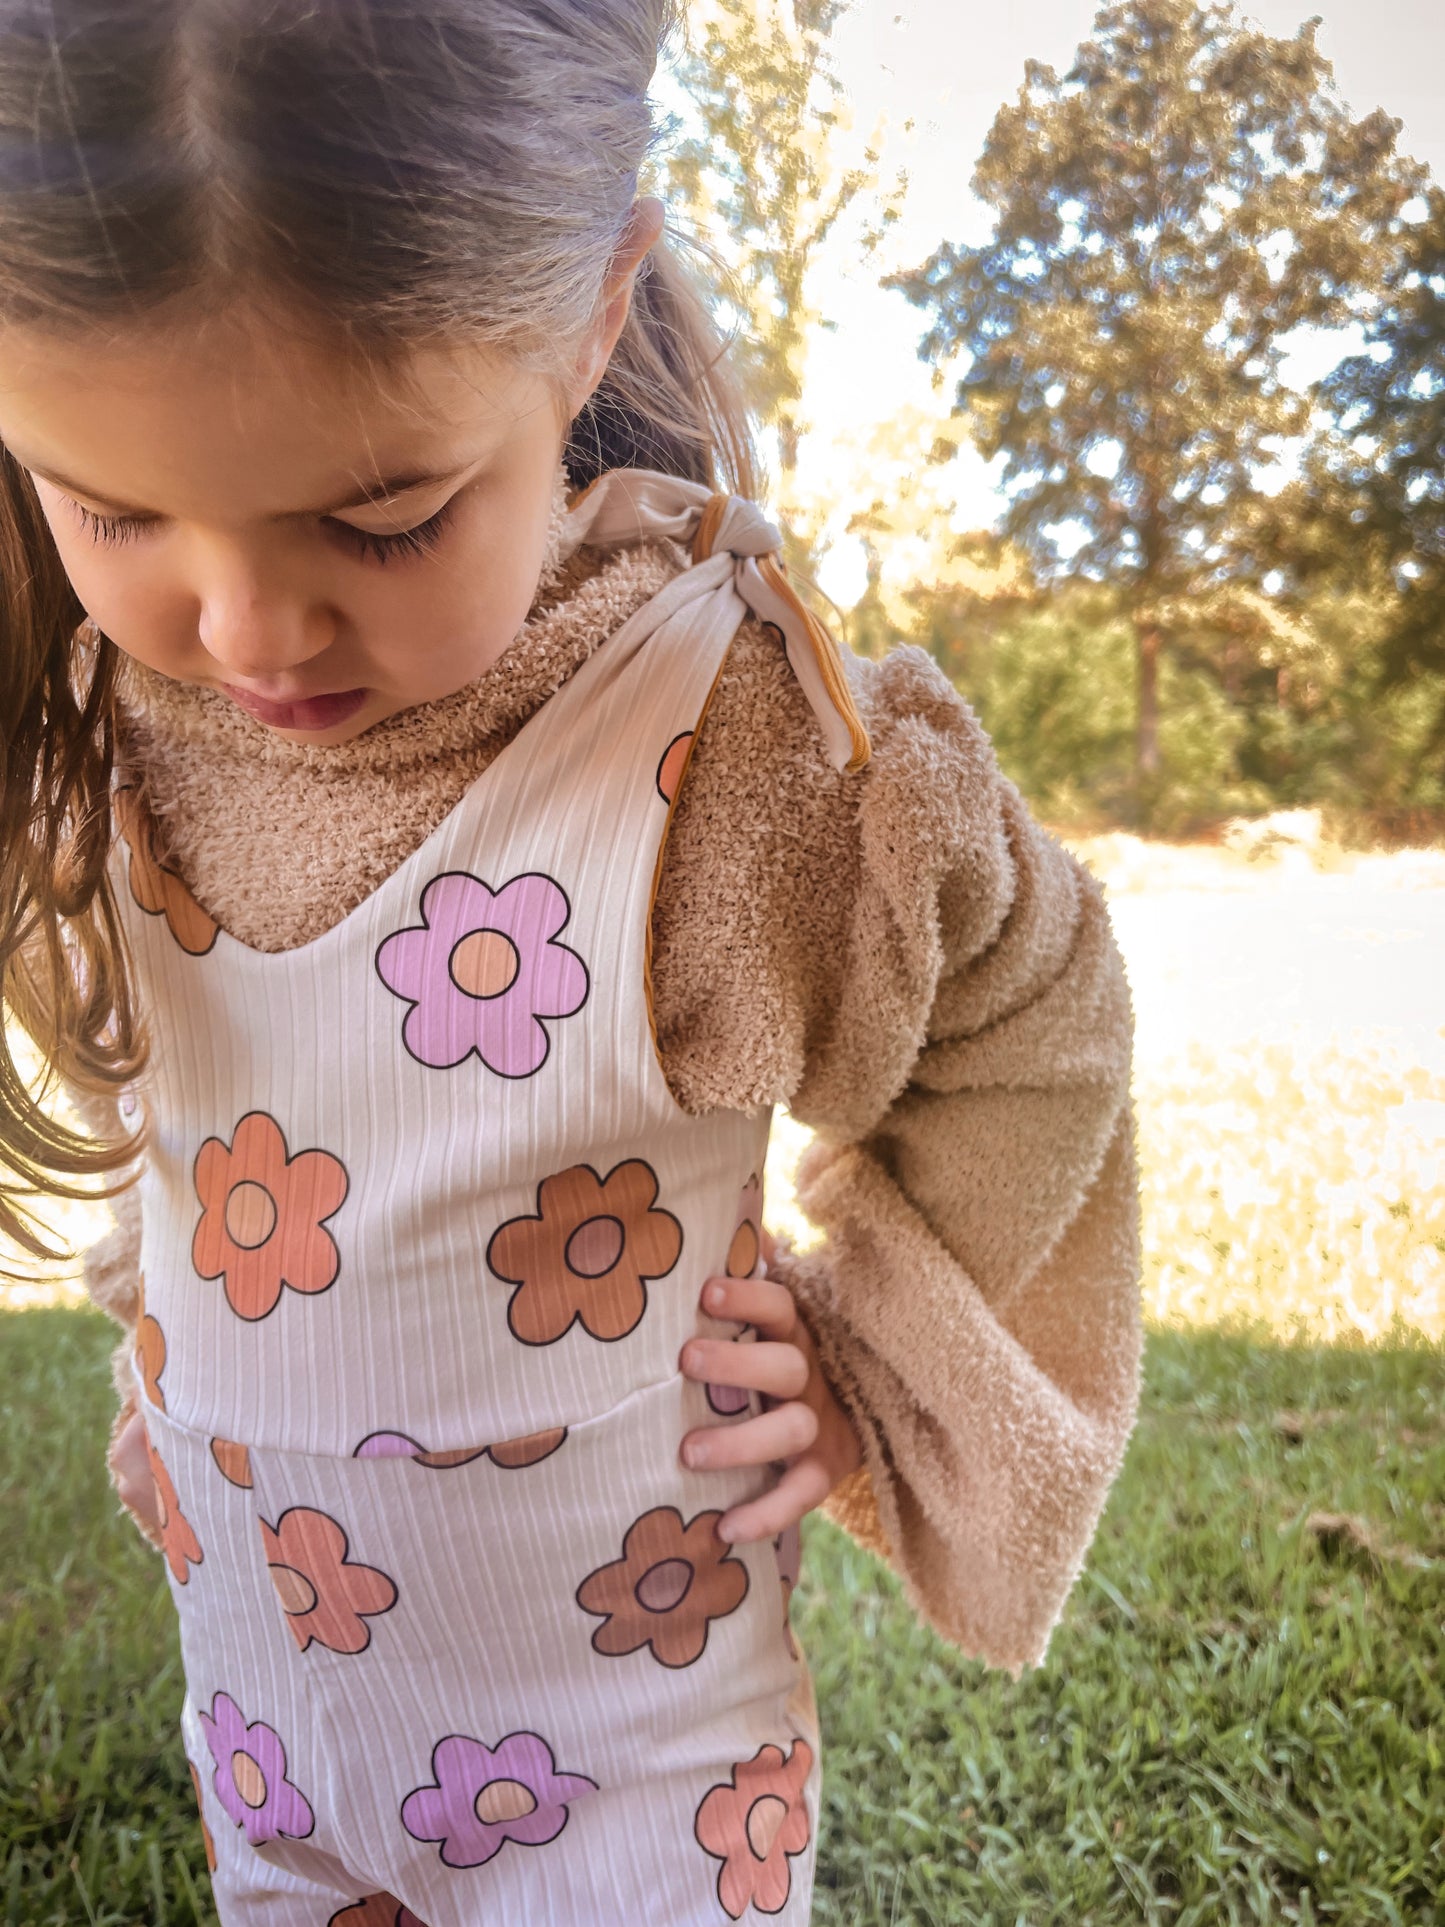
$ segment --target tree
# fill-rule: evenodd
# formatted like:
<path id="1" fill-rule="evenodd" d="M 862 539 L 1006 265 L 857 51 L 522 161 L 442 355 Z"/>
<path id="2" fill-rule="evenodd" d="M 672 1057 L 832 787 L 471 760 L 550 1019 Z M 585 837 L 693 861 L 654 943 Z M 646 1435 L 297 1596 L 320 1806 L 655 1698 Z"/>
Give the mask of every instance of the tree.
<path id="1" fill-rule="evenodd" d="M 973 357 L 957 393 L 981 455 L 1007 454 L 1003 482 L 1012 499 L 1002 527 L 1046 584 L 1073 573 L 1120 590 L 1134 631 L 1137 675 L 1135 811 L 1147 823 L 1160 782 L 1159 671 L 1161 653 L 1219 641 L 1223 654 L 1296 647 L 1299 626 L 1263 587 L 1269 564 L 1251 537 L 1254 478 L 1289 438 L 1309 435 L 1310 401 L 1280 383 L 1281 336 L 1298 325 L 1338 326 L 1370 310 L 1399 247 L 1400 211 L 1418 189 L 1424 171 L 1393 154 L 1398 123 L 1379 112 L 1353 122 L 1314 43 L 1317 16 L 1286 41 L 1244 26 L 1232 8 L 1180 0 L 1132 0 L 1103 9 L 1065 77 L 1031 60 L 1017 99 L 997 114 L 971 185 L 997 215 L 996 238 L 978 249 L 944 244 L 920 268 L 890 280 L 933 317 L 919 352 L 937 364 L 965 350 Z M 1066 524 L 1080 544 L 1065 555 Z"/>
<path id="2" fill-rule="evenodd" d="M 761 420 L 775 429 L 784 493 L 794 470 L 804 424 L 801 407 L 808 335 L 822 319 L 808 299 L 808 275 L 819 250 L 858 197 L 878 186 L 879 151 L 871 144 L 855 166 L 839 159 L 847 111 L 829 57 L 832 31 L 847 10 L 847 0 L 708 0 L 693 9 L 688 45 L 676 68 L 699 119 L 700 133 L 680 143 L 669 161 L 669 188 L 702 234 L 718 242 L 732 276 L 737 348 L 749 394 Z M 898 215 L 901 177 L 866 226 L 861 245 L 868 251 Z"/>
<path id="3" fill-rule="evenodd" d="M 1404 247 L 1386 277 L 1384 304 L 1366 337 L 1363 353 L 1343 360 L 1321 385 L 1320 398 L 1334 419 L 1335 433 L 1318 442 L 1301 482 L 1280 505 L 1286 521 L 1279 543 L 1299 587 L 1342 594 L 1373 575 L 1384 578 L 1387 616 L 1374 683 L 1376 694 L 1417 688 L 1428 697 L 1429 721 L 1417 745 L 1416 772 L 1445 780 L 1445 189 L 1431 182 L 1424 197 L 1424 218 L 1408 230 Z"/>

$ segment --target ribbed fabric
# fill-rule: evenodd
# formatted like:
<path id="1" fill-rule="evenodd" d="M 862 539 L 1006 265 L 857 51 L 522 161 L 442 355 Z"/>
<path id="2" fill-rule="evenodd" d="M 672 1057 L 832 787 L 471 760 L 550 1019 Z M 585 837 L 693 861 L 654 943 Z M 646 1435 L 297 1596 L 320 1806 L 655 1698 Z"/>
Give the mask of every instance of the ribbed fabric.
<path id="1" fill-rule="evenodd" d="M 716 558 L 673 582 L 602 646 L 514 738 L 426 842 L 343 921 L 303 948 L 264 955 L 215 930 L 149 853 L 144 822 L 133 823 L 120 894 L 156 1048 L 144 1094 L 153 1136 L 143 1184 L 145 1304 L 136 1353 L 188 1686 L 183 1726 L 214 1851 L 221 1920 L 369 1927 L 480 1922 L 697 1924 L 760 1912 L 794 1926 L 808 1918 L 818 1799 L 818 1742 L 809 1681 L 785 1625 L 792 1548 L 723 1548 L 710 1530 L 716 1513 L 766 1485 L 766 1474 L 687 1474 L 676 1457 L 681 1435 L 724 1409 L 677 1370 L 684 1340 L 715 1325 L 697 1309 L 704 1278 L 755 1264 L 769 1112 L 684 1113 L 666 1087 L 650 1031 L 644 956 L 658 856 L 688 746 L 743 610 Z"/>

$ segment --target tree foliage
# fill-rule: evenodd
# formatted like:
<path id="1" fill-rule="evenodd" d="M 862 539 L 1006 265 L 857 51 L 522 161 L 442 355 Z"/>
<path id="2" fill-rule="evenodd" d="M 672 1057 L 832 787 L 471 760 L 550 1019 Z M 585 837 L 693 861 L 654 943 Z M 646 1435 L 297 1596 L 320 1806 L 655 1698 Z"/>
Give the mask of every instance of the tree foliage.
<path id="1" fill-rule="evenodd" d="M 804 367 L 809 336 L 824 321 L 809 299 L 808 275 L 820 250 L 853 204 L 879 187 L 879 151 L 871 144 L 854 164 L 843 159 L 847 109 L 831 60 L 831 38 L 849 0 L 703 0 L 691 9 L 688 42 L 676 69 L 697 116 L 699 131 L 679 144 L 669 160 L 669 192 L 698 231 L 718 248 L 731 274 L 737 353 L 758 418 L 775 430 L 784 482 L 794 469 L 805 423 L 802 409 Z M 875 200 L 859 244 L 869 250 L 898 214 L 902 180 Z"/>
<path id="2" fill-rule="evenodd" d="M 1333 424 L 1312 450 L 1302 478 L 1280 498 L 1275 542 L 1298 594 L 1318 606 L 1349 599 L 1363 581 L 1375 584 L 1379 639 L 1370 692 L 1379 699 L 1414 696 L 1413 708 L 1429 721 L 1416 734 L 1416 772 L 1445 786 L 1445 191 L 1432 182 L 1425 195 L 1426 217 L 1410 229 L 1386 277 L 1384 302 L 1367 333 L 1363 352 L 1343 360 L 1321 385 L 1320 398 Z"/>
<path id="3" fill-rule="evenodd" d="M 1288 439 L 1311 434 L 1311 402 L 1281 382 L 1282 337 L 1301 324 L 1329 327 L 1376 316 L 1407 225 L 1401 212 L 1428 177 L 1394 150 L 1399 123 L 1379 112 L 1353 121 L 1314 42 L 1317 17 L 1285 41 L 1245 25 L 1232 8 L 1177 0 L 1131 0 L 1103 9 L 1066 75 L 1031 60 L 1017 99 L 999 109 L 972 184 L 998 217 L 994 239 L 974 249 L 945 243 L 919 268 L 892 281 L 932 317 L 920 352 L 937 363 L 968 353 L 957 401 L 982 456 L 1006 455 L 1004 538 L 1024 553 L 1042 586 L 1078 577 L 1111 587 L 1133 633 L 1136 667 L 1134 810 L 1149 822 L 1162 792 L 1159 659 L 1169 658 L 1171 675 L 1212 677 L 1221 693 L 1313 646 L 1307 627 L 1266 586 L 1259 530 L 1271 523 L 1254 483 Z"/>

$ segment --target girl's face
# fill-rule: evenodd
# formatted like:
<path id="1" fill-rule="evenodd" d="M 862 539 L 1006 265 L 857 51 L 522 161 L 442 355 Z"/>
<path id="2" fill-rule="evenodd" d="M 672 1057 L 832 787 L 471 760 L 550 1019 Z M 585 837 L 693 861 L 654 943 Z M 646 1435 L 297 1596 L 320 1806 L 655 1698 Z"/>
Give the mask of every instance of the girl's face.
<path id="1" fill-rule="evenodd" d="M 602 370 L 583 370 L 571 392 L 482 350 L 416 351 L 408 361 L 407 399 L 386 393 L 339 356 L 239 315 L 206 327 L 64 343 L 13 330 L 0 339 L 0 437 L 33 478 L 66 572 L 90 618 L 120 649 L 168 677 L 217 689 L 287 740 L 325 745 L 348 741 L 387 716 L 451 693 L 481 675 L 516 637 L 539 580 L 567 420 Z M 604 365 L 616 331 L 607 325 L 592 357 Z"/>

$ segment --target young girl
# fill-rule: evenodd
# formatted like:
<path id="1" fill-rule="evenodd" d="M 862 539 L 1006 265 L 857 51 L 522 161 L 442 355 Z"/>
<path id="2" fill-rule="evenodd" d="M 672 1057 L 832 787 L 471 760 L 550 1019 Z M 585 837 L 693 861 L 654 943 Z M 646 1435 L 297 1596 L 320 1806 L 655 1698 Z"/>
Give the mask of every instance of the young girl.
<path id="1" fill-rule="evenodd" d="M 55 1124 L 2 1064 L 8 1229 L 22 1229 L 23 1194 L 141 1170 L 91 1271 L 94 1294 L 129 1327 L 112 1464 L 122 1495 L 165 1551 L 188 1680 L 182 1720 L 222 1921 L 288 1927 L 807 1920 L 818 1826 L 819 1744 L 805 1667 L 785 1624 L 801 1515 L 819 1504 L 892 1563 L 942 1635 L 1012 1674 L 1042 1659 L 1121 1457 L 1135 1408 L 1139 1337 L 1127 991 L 1098 888 L 1028 817 L 968 709 L 922 652 L 845 660 L 787 587 L 704 311 L 662 248 L 659 205 L 636 195 L 665 0 L 3 0 L 0 7 L 0 547 L 4 753 L 0 947 L 7 1005 L 87 1110 L 90 1138 Z M 799 1194 L 822 1242 L 763 1264 L 761 1173 L 774 1104 L 817 1128 Z"/>

